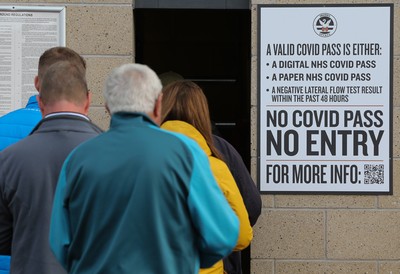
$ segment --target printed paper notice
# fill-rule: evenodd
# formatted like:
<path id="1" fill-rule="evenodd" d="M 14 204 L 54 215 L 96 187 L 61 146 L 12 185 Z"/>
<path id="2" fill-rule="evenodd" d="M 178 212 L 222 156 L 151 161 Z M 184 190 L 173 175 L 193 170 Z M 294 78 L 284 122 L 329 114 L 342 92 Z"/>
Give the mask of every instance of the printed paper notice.
<path id="1" fill-rule="evenodd" d="M 29 12 L 21 11 L 6 11 L 0 9 L 0 116 L 5 114 L 15 109 L 25 106 L 30 96 L 38 93 L 33 84 L 34 78 L 37 74 L 38 59 L 41 54 L 47 49 L 61 44 L 60 38 L 59 13 L 34 11 Z"/>

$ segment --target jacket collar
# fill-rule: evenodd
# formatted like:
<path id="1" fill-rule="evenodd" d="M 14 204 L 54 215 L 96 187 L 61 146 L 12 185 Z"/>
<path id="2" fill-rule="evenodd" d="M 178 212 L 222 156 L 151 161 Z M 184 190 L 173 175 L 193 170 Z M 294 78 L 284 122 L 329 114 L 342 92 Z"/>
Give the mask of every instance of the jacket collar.
<path id="1" fill-rule="evenodd" d="M 58 116 L 64 116 L 64 117 L 69 115 L 74 116 L 80 117 L 89 121 L 91 120 L 87 117 L 87 116 L 80 113 L 72 112 L 57 112 L 53 113 L 50 113 L 44 117 L 46 118 Z"/>
<path id="2" fill-rule="evenodd" d="M 72 113 L 67 113 L 65 112 L 61 114 L 53 115 L 46 117 L 39 121 L 39 122 L 33 129 L 29 135 L 30 135 L 39 130 L 42 126 L 48 122 L 60 120 L 80 121 L 86 122 L 87 123 L 100 133 L 104 131 L 98 127 L 90 121 L 87 117 L 83 117 L 75 115 Z M 57 126 L 59 127 L 60 125 L 57 121 Z"/>
<path id="3" fill-rule="evenodd" d="M 146 126 L 150 125 L 154 126 L 159 127 L 149 116 L 144 113 L 138 112 L 117 112 L 112 115 L 111 120 L 110 128 L 114 128 L 116 127 L 133 125 L 134 126 L 139 126 L 141 125 Z"/>
<path id="4" fill-rule="evenodd" d="M 27 105 L 26 103 L 26 108 L 35 109 L 39 109 L 39 107 L 38 102 L 36 96 L 38 95 L 32 95 L 29 99 Z"/>

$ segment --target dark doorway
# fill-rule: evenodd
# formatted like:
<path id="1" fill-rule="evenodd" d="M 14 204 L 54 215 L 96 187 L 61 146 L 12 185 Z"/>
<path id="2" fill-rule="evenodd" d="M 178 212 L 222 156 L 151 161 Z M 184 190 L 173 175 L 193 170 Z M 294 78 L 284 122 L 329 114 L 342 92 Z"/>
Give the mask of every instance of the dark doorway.
<path id="1" fill-rule="evenodd" d="M 146 64 L 159 74 L 171 71 L 195 82 L 203 89 L 208 99 L 211 117 L 220 135 L 227 140 L 238 150 L 249 169 L 250 163 L 250 78 L 251 56 L 251 10 L 244 10 L 178 9 L 134 9 L 136 62 Z M 243 274 L 250 273 L 249 258 L 249 249 L 243 252 Z"/>

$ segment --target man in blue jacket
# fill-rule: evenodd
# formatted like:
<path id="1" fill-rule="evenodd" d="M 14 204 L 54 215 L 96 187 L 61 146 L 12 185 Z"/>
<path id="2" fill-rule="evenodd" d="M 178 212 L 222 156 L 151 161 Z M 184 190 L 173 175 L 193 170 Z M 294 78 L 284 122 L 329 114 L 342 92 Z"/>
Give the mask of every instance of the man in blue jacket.
<path id="1" fill-rule="evenodd" d="M 89 274 L 96 273 L 116 273 L 120 274 L 149 273 L 197 274 L 200 267 L 209 267 L 231 252 L 237 241 L 239 225 L 238 220 L 213 177 L 207 157 L 198 145 L 192 140 L 184 136 L 165 131 L 159 128 L 161 117 L 162 84 L 154 71 L 144 65 L 136 64 L 126 64 L 114 70 L 107 80 L 104 93 L 107 106 L 112 116 L 110 130 L 84 143 L 71 153 L 64 164 L 59 178 L 54 201 L 50 232 L 50 243 L 53 251 L 57 258 L 69 273 Z"/>
<path id="2" fill-rule="evenodd" d="M 91 123 L 87 116 L 90 103 L 90 95 L 87 88 L 85 73 L 85 62 L 81 56 L 71 49 L 60 47 L 48 49 L 40 58 L 39 63 L 46 63 L 48 56 L 69 55 L 68 61 L 58 61 L 46 67 L 46 72 L 41 78 L 41 86 L 39 92 L 38 101 L 40 109 L 44 118 L 39 122 L 30 135 L 0 152 L 0 255 L 11 255 L 11 273 L 16 274 L 65 274 L 65 271 L 55 258 L 51 251 L 48 238 L 50 218 L 55 188 L 61 167 L 68 154 L 77 146 L 88 139 L 96 136 L 103 131 Z"/>
<path id="3" fill-rule="evenodd" d="M 41 114 L 36 97 L 38 95 L 32 95 L 29 99 L 27 105 L 23 108 L 18 109 L 0 117 L 0 151 L 6 147 L 20 140 L 28 135 L 36 125 L 42 118 Z"/>

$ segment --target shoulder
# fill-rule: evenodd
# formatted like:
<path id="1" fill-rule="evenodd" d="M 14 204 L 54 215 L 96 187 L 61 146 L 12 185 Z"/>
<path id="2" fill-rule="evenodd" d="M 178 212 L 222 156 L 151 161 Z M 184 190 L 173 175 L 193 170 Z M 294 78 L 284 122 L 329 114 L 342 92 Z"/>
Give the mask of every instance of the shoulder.
<path id="1" fill-rule="evenodd" d="M 31 111 L 24 109 L 20 109 L 9 113 L 1 117 L 0 118 L 0 150 L 1 150 L 18 141 L 26 137 L 32 130 L 42 118 L 40 111 Z"/>
<path id="2" fill-rule="evenodd" d="M 34 125 L 42 119 L 42 117 L 41 113 L 39 109 L 30 109 L 22 108 L 8 113 L 1 117 L 0 118 L 0 125 Z"/>
<path id="3" fill-rule="evenodd" d="M 231 169 L 238 168 L 237 165 L 242 165 L 243 161 L 239 153 L 229 142 L 222 138 L 217 136 L 213 135 L 213 139 L 215 147 L 218 149 L 223 156 L 227 164 Z"/>
<path id="4" fill-rule="evenodd" d="M 235 155 L 236 157 L 236 153 L 238 156 L 238 153 L 236 149 L 227 141 L 219 136 L 213 135 L 213 138 L 214 144 L 219 151 L 223 154 L 231 155 Z"/>
<path id="5" fill-rule="evenodd" d="M 206 165 L 209 169 L 209 158 L 199 144 L 193 139 L 189 137 L 184 134 L 163 129 L 157 127 L 156 131 L 164 137 L 158 139 L 163 140 L 157 144 L 160 145 L 159 150 L 164 151 L 170 155 L 175 155 L 177 160 L 184 163 L 183 165 L 189 165 L 190 169 L 196 166 L 202 166 Z"/>
<path id="6" fill-rule="evenodd" d="M 186 151 L 191 154 L 195 155 L 200 153 L 201 155 L 205 155 L 204 151 L 202 150 L 196 141 L 189 137 L 181 133 L 175 132 L 161 128 L 156 128 L 160 135 L 162 135 L 164 138 L 165 145 L 169 146 L 173 146 L 180 147 L 178 148 Z"/>
<path id="7" fill-rule="evenodd" d="M 23 165 L 30 159 L 36 160 L 33 155 L 31 155 L 30 151 L 33 146 L 29 140 L 27 140 L 29 136 L 9 145 L 0 151 L 0 174 L 4 175 L 4 174 L 16 169 Z M 30 162 L 33 164 L 35 162 Z"/>
<path id="8" fill-rule="evenodd" d="M 47 117 L 41 120 L 39 124 L 35 127 L 34 132 L 39 132 L 44 131 L 48 132 L 69 131 L 74 132 L 78 134 L 86 132 L 87 133 L 99 134 L 103 132 L 103 130 L 89 120 L 85 118 L 77 116 L 71 115 L 58 115 L 56 116 Z"/>

